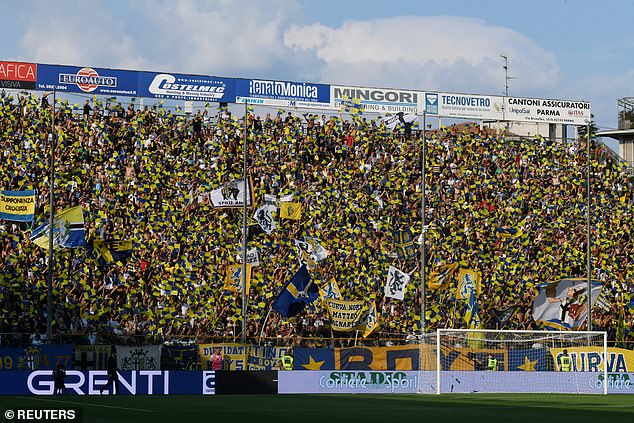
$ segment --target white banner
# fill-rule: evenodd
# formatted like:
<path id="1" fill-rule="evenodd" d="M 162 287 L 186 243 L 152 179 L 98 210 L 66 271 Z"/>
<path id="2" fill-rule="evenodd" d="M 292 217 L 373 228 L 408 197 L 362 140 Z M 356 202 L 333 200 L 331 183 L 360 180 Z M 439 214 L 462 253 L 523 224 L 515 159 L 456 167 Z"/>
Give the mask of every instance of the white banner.
<path id="1" fill-rule="evenodd" d="M 275 221 L 273 217 L 273 213 L 277 210 L 276 206 L 268 204 L 265 204 L 257 209 L 254 215 L 254 219 L 258 222 L 263 231 L 269 234 L 276 230 L 276 225 Z"/>
<path id="2" fill-rule="evenodd" d="M 591 118 L 591 103 L 583 101 L 557 100 L 533 98 L 507 97 L 505 104 L 505 120 L 518 121 L 541 122 L 580 125 L 585 125 Z"/>
<path id="3" fill-rule="evenodd" d="M 247 264 L 251 264 L 253 267 L 258 266 L 260 266 L 258 249 L 255 247 L 247 250 L 246 260 Z M 242 264 L 242 249 L 238 247 L 238 253 L 236 256 L 238 262 Z"/>
<path id="4" fill-rule="evenodd" d="M 410 276 L 393 266 L 390 265 L 386 282 L 384 289 L 385 296 L 388 297 L 403 300 L 406 287 L 410 279 Z"/>
<path id="5" fill-rule="evenodd" d="M 424 108 L 420 107 L 428 114 L 457 118 L 472 119 L 503 120 L 503 97 L 494 96 L 448 93 L 424 93 L 419 98 L 424 98 Z"/>
<path id="6" fill-rule="evenodd" d="M 536 322 L 544 326 L 560 330 L 579 330 L 586 320 L 588 303 L 587 280 L 584 278 L 569 278 L 554 282 L 542 284 L 538 285 L 538 294 L 533 301 L 533 306 L 532 310 L 533 318 Z M 593 280 L 591 283 L 591 296 L 592 300 L 591 305 L 595 303 L 603 287 L 602 283 Z"/>
<path id="7" fill-rule="evenodd" d="M 359 87 L 341 86 L 331 86 L 331 91 L 330 100 L 332 109 L 339 110 L 343 99 L 353 100 L 359 99 L 365 112 L 372 113 L 379 113 L 383 114 L 387 112 L 394 113 L 402 112 L 407 113 L 418 113 L 419 97 L 422 93 L 410 90 Z"/>
<path id="8" fill-rule="evenodd" d="M 214 208 L 233 208 L 242 207 L 244 203 L 244 192 L 246 188 L 246 196 L 247 200 L 246 203 L 249 208 L 253 203 L 253 195 L 251 182 L 250 178 L 248 178 L 246 185 L 242 179 L 230 182 L 217 189 L 210 192 L 210 200 Z"/>
<path id="9" fill-rule="evenodd" d="M 377 394 L 391 394 L 418 393 L 419 377 L 422 372 L 410 371 L 313 371 L 292 370 L 294 371 L 279 371 L 278 376 L 278 394 L 305 393 L 354 393 Z M 435 372 L 427 372 L 429 381 L 435 376 Z M 430 393 L 434 393 L 429 389 Z"/>
<path id="10" fill-rule="evenodd" d="M 116 346 L 116 353 L 119 370 L 160 370 L 161 364 L 161 345 L 151 345 L 149 346 Z"/>

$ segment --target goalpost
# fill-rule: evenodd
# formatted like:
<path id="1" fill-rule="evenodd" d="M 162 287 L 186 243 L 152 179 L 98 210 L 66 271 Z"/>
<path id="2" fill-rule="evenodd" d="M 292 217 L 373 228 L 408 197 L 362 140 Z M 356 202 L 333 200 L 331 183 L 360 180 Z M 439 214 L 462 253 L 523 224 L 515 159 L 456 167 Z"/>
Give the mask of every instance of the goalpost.
<path id="1" fill-rule="evenodd" d="M 594 331 L 526 331 L 459 329 L 438 329 L 436 339 L 436 382 L 436 393 L 466 392 L 577 393 L 608 394 L 608 374 L 607 333 Z"/>

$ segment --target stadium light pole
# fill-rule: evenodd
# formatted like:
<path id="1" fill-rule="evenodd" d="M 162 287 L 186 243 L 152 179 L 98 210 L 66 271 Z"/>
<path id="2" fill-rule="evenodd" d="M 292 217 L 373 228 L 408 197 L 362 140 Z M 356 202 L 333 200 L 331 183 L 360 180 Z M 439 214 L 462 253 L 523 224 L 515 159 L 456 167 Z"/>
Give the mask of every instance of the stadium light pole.
<path id="1" fill-rule="evenodd" d="M 426 122 L 426 114 L 423 110 L 422 147 L 421 156 L 421 173 L 422 177 L 421 188 L 421 255 L 421 326 L 421 340 L 426 330 L 426 303 L 425 299 L 426 293 L 426 282 L 425 284 L 426 274 L 425 264 L 426 258 L 425 244 L 426 238 L 426 222 L 425 217 L 426 207 L 425 198 L 426 184 L 425 180 L 426 174 Z"/>
<path id="2" fill-rule="evenodd" d="M 55 115 L 56 91 L 54 88 L 53 93 L 53 101 L 51 125 L 50 159 L 49 168 L 49 237 L 48 266 L 47 289 L 47 316 L 46 320 L 47 330 L 47 340 L 52 340 L 52 294 L 53 283 L 54 253 L 54 238 L 53 234 L 54 214 L 54 190 L 55 170 L 54 166 L 55 160 L 54 152 L 55 148 Z"/>
<path id="3" fill-rule="evenodd" d="M 241 340 L 242 344 L 246 344 L 246 319 L 248 292 L 247 289 L 247 209 L 247 185 L 246 181 L 247 175 L 247 141 L 248 133 L 247 129 L 248 115 L 248 103 L 246 99 L 244 99 L 245 106 L 244 123 L 243 156 L 243 205 L 242 210 L 243 214 L 242 219 L 242 230 L 243 234 L 242 251 L 242 329 Z"/>
<path id="4" fill-rule="evenodd" d="M 591 168 L 590 155 L 591 151 L 590 144 L 591 137 L 590 132 L 590 121 L 586 120 L 586 133 L 587 155 L 587 195 L 586 216 L 587 218 L 586 223 L 587 249 L 586 253 L 587 257 L 587 291 L 588 295 L 587 316 L 587 330 L 592 332 L 592 300 L 591 273 L 592 269 L 591 258 L 591 227 L 590 229 L 591 219 L 590 213 L 591 205 Z"/>

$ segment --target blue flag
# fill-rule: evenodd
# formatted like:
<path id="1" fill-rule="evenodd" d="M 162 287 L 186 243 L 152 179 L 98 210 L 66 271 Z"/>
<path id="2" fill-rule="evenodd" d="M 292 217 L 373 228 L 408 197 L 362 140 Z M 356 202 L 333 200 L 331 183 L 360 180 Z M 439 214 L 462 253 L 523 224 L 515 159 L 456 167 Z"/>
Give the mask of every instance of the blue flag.
<path id="1" fill-rule="evenodd" d="M 305 264 L 303 265 L 291 279 L 280 293 L 273 304 L 273 309 L 285 317 L 292 317 L 298 314 L 304 309 L 305 305 L 314 301 L 319 297 L 319 287 L 315 284 L 311 283 L 309 274 Z"/>

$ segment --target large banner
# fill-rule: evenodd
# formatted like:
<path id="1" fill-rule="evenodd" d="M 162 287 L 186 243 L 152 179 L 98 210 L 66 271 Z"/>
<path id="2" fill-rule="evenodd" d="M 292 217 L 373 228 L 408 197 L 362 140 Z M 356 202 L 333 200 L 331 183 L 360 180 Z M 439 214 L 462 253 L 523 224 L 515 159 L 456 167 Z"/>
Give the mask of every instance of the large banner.
<path id="1" fill-rule="evenodd" d="M 246 365 L 249 349 L 249 345 L 233 343 L 221 343 L 217 344 L 198 344 L 201 369 L 211 370 L 211 357 L 214 353 L 215 348 L 220 348 L 223 360 L 223 370 L 246 370 Z"/>
<path id="2" fill-rule="evenodd" d="M 359 100 L 364 111 L 372 113 L 381 113 L 379 114 L 404 112 L 405 113 L 419 113 L 419 97 L 422 93 L 410 90 L 359 87 L 345 86 L 331 86 L 331 93 L 330 98 L 331 108 L 337 110 L 341 109 L 343 100 Z"/>
<path id="3" fill-rule="evenodd" d="M 394 394 L 417 393 L 419 389 L 419 378 L 422 372 L 410 371 L 384 372 L 372 371 L 317 371 L 313 372 L 303 371 L 294 371 L 290 372 L 278 372 L 278 393 L 282 394 L 305 393 L 344 393 L 351 394 L 355 393 L 374 394 Z M 428 379 L 431 379 L 433 375 L 428 375 Z"/>
<path id="4" fill-rule="evenodd" d="M 121 395 L 157 395 L 180 394 L 195 395 L 215 393 L 215 372 L 142 370 L 140 371 L 118 371 L 121 390 Z M 4 372 L 0 375 L 0 395 L 52 395 L 54 386 L 52 371 L 48 370 L 40 370 L 38 371 L 26 371 Z M 66 395 L 101 395 L 100 388 L 108 382 L 107 370 L 93 370 L 89 371 L 67 370 L 65 381 Z M 113 395 L 113 386 L 104 391 L 104 395 Z"/>
<path id="5" fill-rule="evenodd" d="M 586 322 L 588 302 L 587 279 L 583 278 L 569 278 L 553 282 L 537 285 L 538 294 L 533 301 L 532 314 L 534 321 L 548 328 L 558 330 L 578 330 Z M 593 280 L 591 284 L 591 304 L 594 305 L 604 284 Z"/>
<path id="6" fill-rule="evenodd" d="M 243 178 L 241 179 L 229 182 L 214 190 L 209 193 L 210 200 L 214 208 L 241 208 L 245 203 L 245 189 L 246 191 L 246 203 L 247 207 L 251 207 L 253 204 L 253 185 L 250 177 L 246 179 L 246 185 Z"/>
<path id="7" fill-rule="evenodd" d="M 110 355 L 111 347 L 110 345 L 75 345 L 73 355 L 73 369 L 78 370 L 106 370 L 108 359 Z"/>
<path id="8" fill-rule="evenodd" d="M 421 354 L 419 345 L 411 345 L 407 346 L 379 347 L 327 348 L 295 348 L 293 352 L 294 356 L 294 370 L 420 370 L 422 356 L 425 363 L 425 367 L 435 366 L 435 359 L 427 354 Z M 432 351 L 429 347 L 426 351 Z"/>
<path id="9" fill-rule="evenodd" d="M 295 107 L 304 109 L 309 108 L 326 109 L 330 108 L 330 85 L 316 84 L 304 82 L 294 82 L 267 80 L 246 79 L 236 79 L 236 103 L 242 103 L 246 102 L 252 104 L 281 107 Z"/>
<path id="10" fill-rule="evenodd" d="M 572 371 L 588 372 L 600 372 L 604 371 L 605 359 L 602 348 L 596 347 L 568 347 L 567 350 L 572 360 Z M 615 373 L 634 372 L 634 351 L 618 348 L 607 348 L 608 356 L 608 373 Z M 563 353 L 564 348 L 550 348 L 550 352 L 554 363 L 559 363 L 560 358 Z"/>
<path id="11" fill-rule="evenodd" d="M 85 67 L 38 64 L 37 81 L 37 89 L 47 91 L 54 90 L 67 92 L 86 93 L 105 95 L 120 95 L 137 96 L 138 72 L 133 71 Z"/>
<path id="12" fill-rule="evenodd" d="M 26 222 L 32 222 L 34 217 L 35 207 L 35 197 L 34 190 L 25 190 L 21 191 L 0 191 L 0 219 L 6 220 Z"/>
<path id="13" fill-rule="evenodd" d="M 247 370 L 277 370 L 282 368 L 281 363 L 281 358 L 285 355 L 288 348 L 284 347 L 274 347 L 250 345 L 248 354 L 247 365 Z"/>
<path id="14" fill-rule="evenodd" d="M 164 345 L 161 350 L 161 369 L 166 370 L 194 370 L 198 369 L 198 345 Z"/>
<path id="15" fill-rule="evenodd" d="M 161 345 L 151 345 L 147 346 L 116 346 L 118 366 L 119 370 L 160 370 L 161 366 Z"/>
<path id="16" fill-rule="evenodd" d="M 0 89 L 32 90 L 36 89 L 37 69 L 37 64 L 31 63 L 4 61 L 0 61 Z"/>
<path id="17" fill-rule="evenodd" d="M 541 122 L 580 125 L 586 125 L 591 119 L 591 106 L 590 102 L 531 98 L 507 97 L 505 103 L 505 120 L 518 121 Z"/>
<path id="18" fill-rule="evenodd" d="M 424 106 L 419 107 L 428 114 L 446 117 L 472 119 L 503 120 L 503 108 L 504 104 L 503 97 L 493 96 L 465 94 L 445 93 L 422 93 L 418 98 L 422 100 L 424 95 Z"/>
<path id="19" fill-rule="evenodd" d="M 235 103 L 235 79 L 210 76 L 169 73 L 139 72 L 138 83 L 139 96 L 152 98 L 195 101 Z"/>
<path id="20" fill-rule="evenodd" d="M 60 364 L 66 368 L 70 368 L 73 349 L 73 345 L 35 345 L 25 348 L 0 348 L 0 370 L 37 370 L 46 369 L 51 370 L 56 368 Z"/>
<path id="21" fill-rule="evenodd" d="M 362 316 L 364 301 L 351 301 L 337 300 L 332 298 L 328 298 L 324 300 L 330 316 L 330 321 L 332 330 L 337 331 L 351 331 L 357 328 L 362 322 Z"/>

